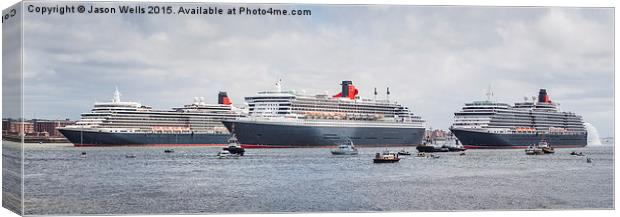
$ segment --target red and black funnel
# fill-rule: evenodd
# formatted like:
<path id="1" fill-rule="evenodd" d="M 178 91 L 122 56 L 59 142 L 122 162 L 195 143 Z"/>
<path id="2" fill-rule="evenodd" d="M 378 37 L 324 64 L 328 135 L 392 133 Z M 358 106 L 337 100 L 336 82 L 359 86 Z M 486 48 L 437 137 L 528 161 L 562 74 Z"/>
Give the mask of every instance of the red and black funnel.
<path id="1" fill-rule="evenodd" d="M 218 93 L 218 104 L 220 104 L 229 105 L 233 103 L 231 101 L 229 97 L 228 99 L 227 92 L 224 92 L 222 91 Z"/>
<path id="2" fill-rule="evenodd" d="M 355 87 L 352 83 L 352 81 L 342 81 L 341 86 L 342 86 L 342 90 L 341 93 L 338 94 L 333 96 L 334 97 L 340 97 L 353 99 L 357 96 L 359 91 Z"/>
<path id="3" fill-rule="evenodd" d="M 541 102 L 550 103 L 551 101 L 546 91 L 546 89 L 540 89 L 538 98 L 538 102 Z"/>

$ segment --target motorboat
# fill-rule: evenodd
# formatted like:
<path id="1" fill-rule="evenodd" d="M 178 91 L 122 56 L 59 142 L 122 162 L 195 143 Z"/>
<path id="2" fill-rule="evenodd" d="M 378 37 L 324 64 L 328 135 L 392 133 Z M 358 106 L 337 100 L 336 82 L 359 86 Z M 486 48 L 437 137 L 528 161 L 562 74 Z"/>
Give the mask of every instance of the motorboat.
<path id="1" fill-rule="evenodd" d="M 432 154 L 431 154 L 424 152 L 419 152 L 416 156 L 416 157 L 431 158 L 440 158 L 440 156 Z"/>
<path id="2" fill-rule="evenodd" d="M 586 156 L 581 152 L 578 153 L 574 151 L 570 153 L 570 155 L 577 156 Z"/>
<path id="3" fill-rule="evenodd" d="M 400 155 L 411 155 L 411 153 L 410 152 L 405 150 L 406 149 L 402 149 L 397 153 Z"/>
<path id="4" fill-rule="evenodd" d="M 543 150 L 539 147 L 536 145 L 530 145 L 526 150 L 525 148 L 525 153 L 528 155 L 540 155 L 545 154 Z"/>
<path id="5" fill-rule="evenodd" d="M 398 153 L 389 151 L 385 150 L 387 151 L 385 151 L 381 153 L 376 153 L 375 157 L 373 160 L 374 163 L 394 163 L 399 161 L 400 159 Z"/>
<path id="6" fill-rule="evenodd" d="M 223 150 L 217 153 L 219 154 L 215 155 L 220 159 L 239 158 L 238 157 L 240 156 L 237 154 L 233 154 L 227 150 Z"/>
<path id="7" fill-rule="evenodd" d="M 347 142 L 341 144 L 335 149 L 331 150 L 331 153 L 334 155 L 357 155 L 358 153 L 358 151 L 351 140 L 347 138 Z"/>

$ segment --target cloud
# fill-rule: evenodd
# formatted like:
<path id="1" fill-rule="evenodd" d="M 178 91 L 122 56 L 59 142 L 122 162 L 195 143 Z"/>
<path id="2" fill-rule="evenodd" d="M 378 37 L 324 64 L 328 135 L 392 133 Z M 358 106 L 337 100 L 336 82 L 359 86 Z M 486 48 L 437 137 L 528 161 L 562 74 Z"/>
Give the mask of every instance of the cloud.
<path id="1" fill-rule="evenodd" d="M 436 128 L 446 128 L 452 123 L 453 115 L 466 102 L 482 99 L 488 85 L 494 86 L 496 100 L 507 102 L 521 101 L 524 96 L 536 95 L 539 88 L 547 88 L 553 99 L 561 103 L 563 109 L 582 114 L 585 120 L 594 124 L 603 135 L 611 135 L 613 124 L 613 8 L 472 7 L 360 6 L 307 6 L 314 10 L 310 17 L 234 16 L 138 16 L 134 15 L 86 16 L 43 16 L 32 14 L 26 16 L 26 84 L 27 115 L 77 118 L 79 113 L 88 111 L 94 100 L 109 100 L 115 85 L 121 89 L 124 98 L 164 109 L 191 102 L 193 96 L 205 96 L 208 102 L 216 102 L 217 91 L 227 90 L 235 103 L 240 104 L 244 97 L 271 88 L 278 78 L 284 78 L 284 88 L 313 93 L 338 93 L 340 80 L 353 80 L 363 96 L 371 98 L 375 86 L 379 91 L 379 98 L 385 98 L 385 88 L 389 86 L 392 93 L 391 97 L 411 108 Z M 287 8 L 301 8 L 305 6 L 278 5 Z"/>

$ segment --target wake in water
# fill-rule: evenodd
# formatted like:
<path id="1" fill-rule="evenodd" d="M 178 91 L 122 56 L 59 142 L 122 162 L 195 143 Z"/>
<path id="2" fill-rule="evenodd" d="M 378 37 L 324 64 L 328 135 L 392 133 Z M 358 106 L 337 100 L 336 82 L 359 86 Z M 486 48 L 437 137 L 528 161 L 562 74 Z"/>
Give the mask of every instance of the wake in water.
<path id="1" fill-rule="evenodd" d="M 584 123 L 586 129 L 588 134 L 587 137 L 587 144 L 588 146 L 595 145 L 602 145 L 599 134 L 597 130 L 592 124 L 588 123 Z"/>

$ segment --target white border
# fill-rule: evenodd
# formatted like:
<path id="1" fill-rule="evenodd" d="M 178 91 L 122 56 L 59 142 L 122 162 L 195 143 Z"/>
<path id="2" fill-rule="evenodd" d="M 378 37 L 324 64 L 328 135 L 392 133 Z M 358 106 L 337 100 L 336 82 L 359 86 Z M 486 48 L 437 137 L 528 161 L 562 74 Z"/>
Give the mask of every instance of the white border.
<path id="1" fill-rule="evenodd" d="M 561 1 L 551 0 L 524 0 L 514 1 L 480 0 L 436 0 L 432 1 L 416 0 L 387 0 L 383 1 L 377 0 L 277 0 L 216 0 L 211 2 L 238 3 L 307 3 L 314 4 L 378 4 L 401 5 L 464 5 L 487 6 L 553 6 L 576 7 L 612 7 L 616 8 L 616 1 L 606 0 L 565 0 Z M 587 210 L 560 210 L 558 211 L 482 211 L 460 212 L 421 212 L 399 213 L 394 212 L 386 213 L 320 213 L 298 214 L 240 214 L 192 215 L 193 216 L 226 216 L 230 217 L 247 216 L 276 216 L 280 217 L 299 216 L 305 216 L 309 217 L 322 216 L 332 217 L 341 216 L 376 216 L 395 217 L 410 216 L 414 215 L 419 216 L 447 216 L 488 217 L 502 215 L 502 217 L 525 216 L 543 216 L 547 217 L 562 216 L 562 217 L 571 216 L 589 217 L 594 216 L 618 216 L 619 211 Z M 615 208 L 619 209 L 617 197 L 618 195 L 618 180 L 615 175 L 614 197 Z M 0 7 L 4 9 L 18 2 L 17 0 L 1 0 Z M 0 216 L 15 216 L 17 215 L 4 208 L 0 208 Z M 188 0 L 163 0 L 159 2 L 204 2 L 206 1 Z M 618 112 L 615 102 L 618 98 L 618 90 L 614 88 L 614 115 Z M 614 138 L 618 138 L 618 128 L 614 122 Z M 615 170 L 619 162 L 614 160 L 615 165 L 613 174 L 617 174 Z M 127 0 L 125 1 L 144 2 L 150 0 Z M 614 17 L 615 20 L 614 25 L 616 30 L 618 21 L 617 17 Z M 148 215 L 158 217 L 163 216 L 167 217 L 173 215 Z M 617 77 L 614 75 L 614 86 L 617 82 Z M 617 152 L 613 159 L 617 159 Z M 93 1 L 105 1 L 103 0 L 90 0 Z M 0 50 L 2 45 L 0 41 Z"/>

